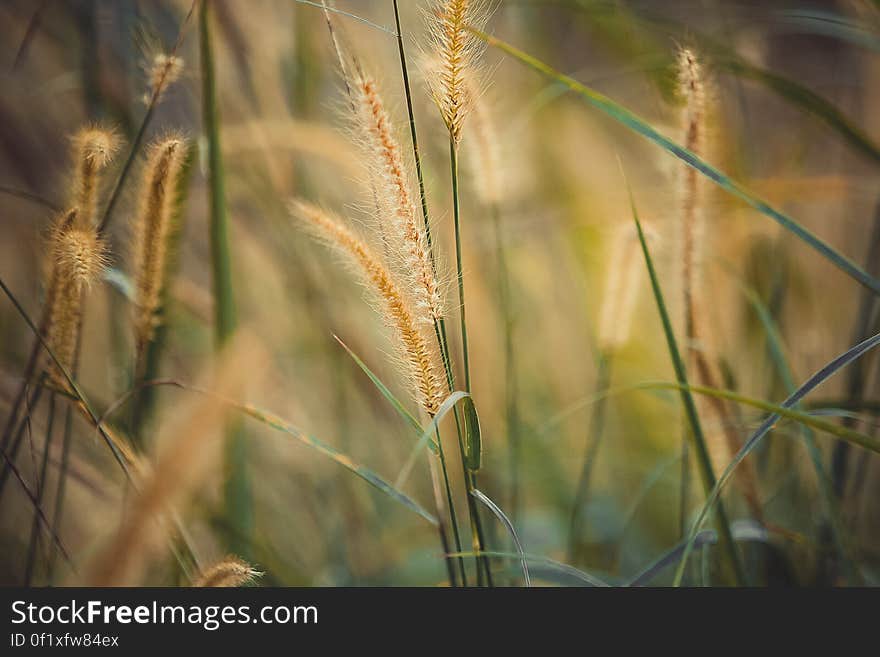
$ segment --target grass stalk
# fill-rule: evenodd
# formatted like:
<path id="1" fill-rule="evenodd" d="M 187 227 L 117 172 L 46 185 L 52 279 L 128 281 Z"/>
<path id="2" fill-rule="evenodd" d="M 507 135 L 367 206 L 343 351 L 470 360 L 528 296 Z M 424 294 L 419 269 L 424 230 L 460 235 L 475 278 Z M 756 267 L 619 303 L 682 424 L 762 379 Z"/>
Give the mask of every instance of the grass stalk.
<path id="1" fill-rule="evenodd" d="M 211 26 L 210 1 L 204 0 L 199 7 L 199 25 L 202 92 L 203 127 L 208 147 L 208 177 L 210 212 L 210 239 L 214 305 L 215 346 L 218 351 L 234 333 L 236 326 L 236 313 L 234 303 L 223 168 Z M 239 422 L 228 426 L 228 442 L 226 450 L 227 474 L 224 493 L 230 522 L 230 546 L 238 554 L 247 558 L 252 525 L 252 503 L 246 463 L 247 450 Z"/>
<path id="2" fill-rule="evenodd" d="M 410 84 L 397 0 L 392 0 L 395 20 L 396 36 L 409 123 L 415 165 L 419 189 L 420 203 L 424 223 L 427 248 L 435 276 L 437 271 L 425 186 Z M 449 391 L 453 393 L 455 386 L 455 379 L 451 361 L 449 345 L 444 318 L 434 319 L 435 334 L 439 346 Z M 453 502 L 442 444 L 438 436 L 438 442 L 450 509 L 450 513 L 457 553 L 462 555 L 459 530 Z M 464 440 L 458 406 L 453 409 L 461 458 L 464 459 Z M 464 557 L 459 555 L 459 560 L 463 585 L 468 586 L 464 567 Z M 484 557 L 478 561 L 478 574 L 481 560 L 490 579 L 488 560 Z M 469 511 L 475 507 L 471 499 L 470 490 L 468 490 L 468 501 Z M 465 472 L 465 479 L 469 473 Z"/>

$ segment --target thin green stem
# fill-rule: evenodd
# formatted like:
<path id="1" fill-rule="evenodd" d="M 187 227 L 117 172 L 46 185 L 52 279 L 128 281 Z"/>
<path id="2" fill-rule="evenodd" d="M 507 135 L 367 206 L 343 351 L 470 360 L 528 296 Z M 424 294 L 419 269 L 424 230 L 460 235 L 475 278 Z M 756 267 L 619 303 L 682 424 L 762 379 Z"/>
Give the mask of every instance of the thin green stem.
<path id="1" fill-rule="evenodd" d="M 456 550 L 461 550 L 461 541 L 459 528 L 453 500 L 446 462 L 444 450 L 439 430 L 439 427 L 436 431 L 438 452 L 443 477 L 445 490 L 453 533 L 453 539 L 456 546 Z M 467 586 L 467 581 L 466 570 L 464 564 L 464 557 L 459 557 L 458 560 L 462 585 Z M 454 587 L 455 585 L 454 569 L 451 572 L 451 582 Z M 438 524 L 442 529 L 442 518 L 438 518 Z"/>
<path id="2" fill-rule="evenodd" d="M 208 144 L 208 179 L 210 210 L 210 238 L 214 303 L 215 344 L 218 351 L 233 334 L 237 324 L 232 282 L 231 260 L 228 237 L 228 221 L 225 195 L 223 162 L 220 140 L 219 119 L 209 6 L 212 4 L 207 0 L 203 0 L 199 8 L 199 20 L 202 90 L 203 127 Z M 228 474 L 224 489 L 227 512 L 230 519 L 230 543 L 236 553 L 247 556 L 253 523 L 250 484 L 247 471 L 247 449 L 240 427 L 237 423 L 229 428 L 226 458 Z"/>
<path id="3" fill-rule="evenodd" d="M 433 245 L 425 187 L 410 85 L 397 0 L 393 0 L 397 42 L 408 115 L 414 159 L 419 187 L 420 202 L 424 224 L 427 247 L 435 278 L 437 274 L 436 260 Z M 445 321 L 442 317 L 434 319 L 435 333 L 440 350 L 448 386 L 450 392 L 454 391 L 454 376 L 451 364 L 448 341 L 446 336 Z M 450 518 L 457 550 L 461 553 L 460 534 L 442 446 L 439 436 L 437 440 L 450 512 Z M 464 445 L 458 407 L 453 410 L 457 430 L 459 445 Z M 467 586 L 463 555 L 459 560 L 463 585 Z"/>
<path id="4" fill-rule="evenodd" d="M 458 168 L 458 156 L 457 147 L 454 140 L 450 136 L 450 157 L 455 243 L 460 322 L 462 346 L 462 358 L 464 374 L 464 389 L 467 393 L 471 391 L 466 315 L 460 227 L 460 214 Z"/>
<path id="5" fill-rule="evenodd" d="M 450 159 L 457 271 L 463 366 L 464 374 L 464 390 L 470 394 L 471 390 L 465 305 L 460 226 L 460 213 L 458 173 L 458 158 L 457 147 L 450 134 Z M 484 537 L 479 514 L 473 494 L 477 487 L 475 474 L 467 470 L 464 461 L 465 448 L 462 433 L 459 424 L 459 446 L 461 451 L 465 482 L 467 488 L 468 506 L 471 520 L 473 545 L 476 552 L 482 553 L 484 549 Z M 492 586 L 492 577 L 487 558 L 483 557 L 480 561 L 485 575 L 485 583 Z M 478 584 L 483 583 L 483 575 L 478 566 Z"/>

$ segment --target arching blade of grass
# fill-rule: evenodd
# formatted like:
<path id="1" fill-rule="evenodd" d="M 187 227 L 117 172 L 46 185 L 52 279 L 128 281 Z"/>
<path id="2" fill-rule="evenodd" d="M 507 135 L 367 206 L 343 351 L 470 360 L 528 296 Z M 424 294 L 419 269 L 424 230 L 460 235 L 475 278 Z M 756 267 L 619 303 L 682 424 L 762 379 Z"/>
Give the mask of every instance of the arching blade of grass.
<path id="1" fill-rule="evenodd" d="M 445 456 L 440 437 L 439 426 L 439 421 L 432 423 L 434 433 L 437 437 L 436 441 L 430 438 L 431 432 L 423 432 L 422 427 L 416 418 L 409 413 L 400 401 L 396 397 L 352 350 L 340 340 L 337 336 L 333 336 L 353 359 L 396 410 L 422 438 L 411 455 L 412 459 L 420 449 L 421 440 L 426 440 L 427 444 L 435 454 L 439 457 L 446 497 L 456 550 L 461 552 L 461 539 Z M 456 409 L 455 402 L 462 397 L 456 397 L 456 393 L 452 393 L 454 399 L 445 407 L 441 406 L 444 416 L 449 408 Z M 462 583 L 467 586 L 467 578 L 463 561 L 460 565 Z M 443 526 L 441 522 L 438 526 L 441 533 L 441 541 L 446 541 Z M 454 580 L 450 572 L 450 581 L 454 584 Z M 397 479 L 404 476 L 403 470 Z M 432 463 L 432 478 L 434 472 Z M 456 421 L 459 416 L 455 413 Z M 468 394 L 462 398 L 468 398 Z"/>
<path id="2" fill-rule="evenodd" d="M 611 585 L 597 576 L 564 563 L 542 556 L 517 552 L 495 551 L 490 550 L 479 553 L 469 552 L 454 553 L 446 556 L 455 557 L 466 557 L 479 556 L 505 558 L 510 558 L 519 560 L 523 559 L 534 564 L 539 564 L 549 570 L 568 576 L 592 587 L 607 587 Z"/>
<path id="3" fill-rule="evenodd" d="M 411 451 L 394 484 L 395 488 L 403 488 L 421 452 L 425 447 L 433 445 L 432 450 L 436 452 L 436 444 L 431 437 L 439 432 L 439 425 L 442 420 L 453 408 L 460 401 L 471 398 L 468 392 L 458 391 L 446 398 L 439 408 L 437 413 L 422 433 L 421 437 Z"/>
<path id="4" fill-rule="evenodd" d="M 274 415 L 250 405 L 227 401 L 230 405 L 256 420 L 293 437 L 309 447 L 326 456 L 373 486 L 393 499 L 421 516 L 433 525 L 438 524 L 438 520 L 416 502 L 368 468 L 355 462 L 348 457 L 331 446 L 303 432 Z"/>
<path id="5" fill-rule="evenodd" d="M 487 496 L 478 489 L 473 489 L 472 495 L 490 509 L 495 516 L 500 520 L 507 530 L 511 537 L 520 557 L 523 573 L 525 587 L 530 587 L 531 584 L 527 562 L 523 548 L 518 536 L 512 523 L 503 511 Z"/>
<path id="6" fill-rule="evenodd" d="M 729 464 L 722 475 L 718 480 L 693 524 L 682 559 L 676 574 L 675 585 L 680 585 L 686 562 L 694 545 L 694 541 L 699 529 L 712 507 L 718 500 L 725 484 L 731 477 L 735 468 L 757 445 L 769 432 L 781 417 L 780 413 L 772 413 L 750 437 Z M 801 401 L 806 395 L 840 370 L 866 353 L 880 343 L 880 333 L 851 348 L 833 360 L 811 377 L 781 404 L 783 408 L 790 409 Z"/>
<path id="7" fill-rule="evenodd" d="M 689 391 L 685 367 L 680 354 L 660 286 L 638 215 L 631 190 L 629 190 L 631 209 L 651 282 L 652 289 L 661 319 L 671 359 L 678 383 L 683 386 L 681 397 L 696 453 L 696 459 L 707 497 L 716 486 L 716 481 L 701 425 L 693 398 Z M 717 523 L 723 549 L 727 557 L 736 583 L 740 585 L 745 584 L 745 575 L 741 560 L 733 539 L 727 515 L 723 504 L 719 501 L 717 511 Z"/>
<path id="8" fill-rule="evenodd" d="M 659 557 L 646 568 L 628 582 L 627 587 L 647 586 L 657 575 L 680 560 L 686 549 L 687 540 L 680 542 L 670 550 Z M 769 537 L 766 529 L 750 521 L 738 522 L 732 528 L 734 539 L 739 542 L 751 541 L 768 543 Z M 698 533 L 694 541 L 696 547 L 715 544 L 717 540 L 717 533 L 713 530 L 703 530 Z"/>
<path id="9" fill-rule="evenodd" d="M 434 525 L 438 520 L 417 503 L 370 469 L 357 463 L 340 451 L 318 439 L 307 434 L 273 413 L 250 404 L 238 402 L 219 395 L 213 392 L 172 379 L 162 379 L 144 382 L 142 386 L 156 387 L 161 386 L 173 387 L 189 392 L 213 397 L 224 405 L 276 430 L 291 436 L 311 448 L 322 454 L 358 476 L 427 520 Z M 111 414 L 120 408 L 134 392 L 131 391 L 111 405 L 101 419 L 101 424 Z"/>
<path id="10" fill-rule="evenodd" d="M 832 482 L 823 463 L 821 452 L 816 444 L 814 434 L 804 426 L 802 433 L 807 451 L 813 464 L 821 497 L 828 517 L 828 528 L 847 577 L 852 584 L 856 579 L 856 570 L 851 557 L 838 503 L 833 491 Z M 795 380 L 784 351 L 783 344 L 777 325 L 769 310 L 756 292 L 748 286 L 731 270 L 730 274 L 741 290 L 758 317 L 764 329 L 771 358 L 788 394 L 794 393 L 796 389 Z M 864 295 L 869 301 L 874 299 L 870 291 L 863 289 Z M 837 443 L 835 450 L 841 445 L 847 443 Z"/>
<path id="11" fill-rule="evenodd" d="M 368 377 L 380 392 L 391 404 L 398 413 L 418 434 L 422 435 L 422 427 L 418 420 L 414 417 L 378 377 L 339 337 L 334 335 L 334 337 L 352 358 L 358 366 Z M 429 439 L 429 444 L 433 452 L 437 452 L 437 445 L 434 441 Z"/>
<path id="12" fill-rule="evenodd" d="M 633 131 L 641 135 L 693 168 L 725 190 L 762 214 L 772 219 L 799 238 L 844 272 L 880 295 L 880 281 L 870 275 L 855 263 L 789 216 L 776 209 L 722 172 L 704 161 L 687 149 L 661 134 L 644 120 L 626 108 L 600 93 L 555 70 L 550 66 L 500 39 L 477 30 L 471 30 L 488 44 L 501 50 L 542 74 L 565 86 L 595 107 Z"/>
<path id="13" fill-rule="evenodd" d="M 641 383 L 637 387 L 644 389 L 688 391 L 709 397 L 726 400 L 770 412 L 782 418 L 794 421 L 816 430 L 825 432 L 840 439 L 859 446 L 873 452 L 880 453 L 880 439 L 846 427 L 821 419 L 818 414 L 799 411 L 792 408 L 745 396 L 732 391 L 713 388 L 697 385 L 686 385 L 670 382 Z"/>

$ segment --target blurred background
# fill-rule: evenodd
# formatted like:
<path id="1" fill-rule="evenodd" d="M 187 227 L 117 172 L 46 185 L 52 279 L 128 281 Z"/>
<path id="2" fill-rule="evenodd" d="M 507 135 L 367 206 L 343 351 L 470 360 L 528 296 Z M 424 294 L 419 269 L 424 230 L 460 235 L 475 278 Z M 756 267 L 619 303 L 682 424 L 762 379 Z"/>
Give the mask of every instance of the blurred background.
<path id="1" fill-rule="evenodd" d="M 241 334 L 217 370 L 199 24 L 189 1 L 6 1 L 0 4 L 0 276 L 32 319 L 41 316 L 47 228 L 69 199 L 73 163 L 69 137 L 86 124 L 114 126 L 125 142 L 103 182 L 105 204 L 144 120 L 153 58 L 176 48 L 183 70 L 154 108 L 108 226 L 109 268 L 85 306 L 77 382 L 92 406 L 122 438 L 132 432 L 124 398 L 132 386 L 131 233 L 146 145 L 176 130 L 192 141 L 161 328 L 150 378 L 213 390 L 263 410 L 394 483 L 419 438 L 333 336 L 337 336 L 407 404 L 387 333 L 352 275 L 288 217 L 287 201 L 300 195 L 363 222 L 365 168 L 347 130 L 345 88 L 320 2 L 211 0 L 210 5 L 234 299 Z M 635 234 L 626 183 L 630 185 L 674 322 L 680 334 L 681 162 L 508 55 L 486 49 L 480 113 L 497 151 L 493 173 L 464 136 L 461 169 L 463 253 L 473 390 L 484 442 L 479 487 L 512 521 L 530 561 L 533 584 L 580 585 L 586 573 L 608 583 L 628 583 L 677 545 L 706 497 L 692 465 L 682 503 L 682 439 L 686 432 L 678 391 L 643 385 L 675 379 L 658 311 Z M 672 140 L 684 143 L 683 100 L 676 91 L 677 50 L 690 47 L 702 63 L 708 101 L 704 158 L 875 274 L 880 270 L 880 59 L 880 5 L 870 0 L 810 2 L 503 0 L 493 3 L 486 30 L 624 105 Z M 180 489 L 170 498 L 177 529 L 163 533 L 124 582 L 187 585 L 187 575 L 234 551 L 263 573 L 258 585 L 444 585 L 447 579 L 435 528 L 420 516 L 272 424 L 231 413 L 229 421 L 244 438 L 251 515 L 246 536 L 230 537 L 222 458 L 194 440 L 223 409 L 194 391 L 168 385 L 149 388 L 137 442 L 146 464 L 165 446 L 192 442 L 171 479 Z M 706 182 L 702 195 L 701 350 L 717 370 L 719 387 L 775 404 L 835 356 L 878 330 L 873 295 L 773 221 Z M 782 421 L 747 459 L 757 476 L 758 515 L 735 480 L 722 495 L 751 578 L 756 584 L 875 584 L 880 576 L 880 515 L 871 501 L 880 491 L 880 470 L 870 452 Z M 51 441 L 45 478 L 39 475 L 48 419 L 45 401 L 26 411 L 30 420 L 0 500 L 0 582 L 8 584 L 84 583 L 94 561 L 111 557 L 138 497 L 93 425 L 74 412 L 67 457 L 60 436 Z M 447 133 L 417 64 L 427 50 L 427 2 L 407 0 L 399 6 L 433 231 L 444 280 L 455 281 Z M 337 37 L 380 82 L 407 159 L 411 146 L 391 0 L 338 0 L 331 16 Z M 871 353 L 827 382 L 806 401 L 828 421 L 871 436 L 876 430 L 877 363 Z M 0 415 L 6 422 L 36 339 L 6 298 L 0 304 Z M 702 399 L 699 408 L 717 473 L 726 465 L 725 434 L 746 440 L 767 412 L 739 404 L 720 417 Z M 54 491 L 64 460 L 68 477 L 62 514 L 49 492 L 41 506 L 69 556 L 48 567 L 55 549 L 24 487 Z M 684 573 L 686 584 L 725 583 L 720 553 L 708 541 Z M 426 460 L 422 455 L 400 491 L 433 510 Z M 484 507 L 487 549 L 510 554 L 515 550 L 505 527 Z M 521 583 L 519 560 L 501 555 L 492 559 L 497 584 Z M 460 519 L 467 515 L 457 464 L 450 468 Z M 499 198 L 493 208 L 480 185 L 497 175 Z M 649 570 L 650 584 L 669 584 L 675 568 Z M 444 440 L 454 455 L 454 424 L 444 419 Z M 457 327 L 454 285 L 449 285 L 450 326 Z"/>

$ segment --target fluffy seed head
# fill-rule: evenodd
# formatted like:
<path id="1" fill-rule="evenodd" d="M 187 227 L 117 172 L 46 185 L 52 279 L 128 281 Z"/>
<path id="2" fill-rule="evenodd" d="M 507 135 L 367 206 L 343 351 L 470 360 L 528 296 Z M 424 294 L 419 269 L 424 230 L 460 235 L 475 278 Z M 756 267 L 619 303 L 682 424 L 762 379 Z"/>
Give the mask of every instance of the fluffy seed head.
<path id="1" fill-rule="evenodd" d="M 478 60 L 484 48 L 484 44 L 469 31 L 469 26 L 480 30 L 487 20 L 488 12 L 484 0 L 436 0 L 429 14 L 428 22 L 434 53 L 440 63 L 439 67 L 428 73 L 427 79 L 433 96 L 453 140 L 457 144 L 461 139 L 463 122 L 473 102 L 473 95 L 466 82 L 466 76 L 475 74 Z"/>
<path id="2" fill-rule="evenodd" d="M 426 335 L 424 321 L 419 322 L 417 309 L 411 307 L 406 296 L 384 263 L 372 253 L 368 246 L 339 220 L 323 210 L 306 202 L 296 200 L 291 203 L 290 210 L 293 217 L 304 223 L 315 235 L 349 260 L 369 288 L 373 291 L 380 301 L 386 323 L 395 331 L 398 350 L 416 401 L 431 418 L 435 415 L 443 399 L 443 385 L 438 366 L 440 359 L 436 344 Z"/>
<path id="3" fill-rule="evenodd" d="M 167 260 L 167 245 L 171 234 L 174 206 L 175 192 L 187 148 L 185 140 L 175 135 L 157 141 L 150 149 L 142 183 L 140 206 L 135 220 L 134 233 L 134 252 L 136 300 L 134 321 L 136 345 L 139 352 L 149 343 L 159 322 L 159 313 Z"/>
<path id="4" fill-rule="evenodd" d="M 239 587 L 252 581 L 263 574 L 239 558 L 230 555 L 204 570 L 200 576 L 193 583 L 193 587 Z"/>
<path id="5" fill-rule="evenodd" d="M 73 209 L 59 216 L 51 235 L 49 248 L 51 256 L 46 312 L 46 337 L 48 346 L 63 367 L 68 370 L 72 367 L 82 310 L 84 295 L 97 280 L 106 265 L 105 246 L 94 227 L 79 227 L 77 210 Z M 66 387 L 66 380 L 55 363 L 50 362 L 50 376 L 57 386 Z"/>
<path id="6" fill-rule="evenodd" d="M 148 75 L 148 87 L 143 99 L 147 105 L 154 101 L 158 102 L 165 90 L 181 76 L 184 64 L 183 59 L 175 55 L 160 53 L 155 56 L 147 71 Z"/>
<path id="7" fill-rule="evenodd" d="M 76 165 L 72 203 L 78 208 L 77 223 L 82 227 L 96 224 L 97 197 L 100 183 L 99 174 L 112 160 L 119 148 L 120 140 L 118 136 L 113 130 L 95 127 L 89 127 L 81 130 L 73 136 L 74 154 Z"/>
<path id="8" fill-rule="evenodd" d="M 443 317 L 441 285 L 437 281 L 426 238 L 412 194 L 412 178 L 393 130 L 392 122 L 381 97 L 378 82 L 359 70 L 354 83 L 355 103 L 355 126 L 365 157 L 370 164 L 371 185 L 375 193 L 380 230 L 388 247 L 387 252 L 393 259 L 392 266 L 399 265 L 406 289 L 419 311 L 419 315 L 430 323 Z"/>

